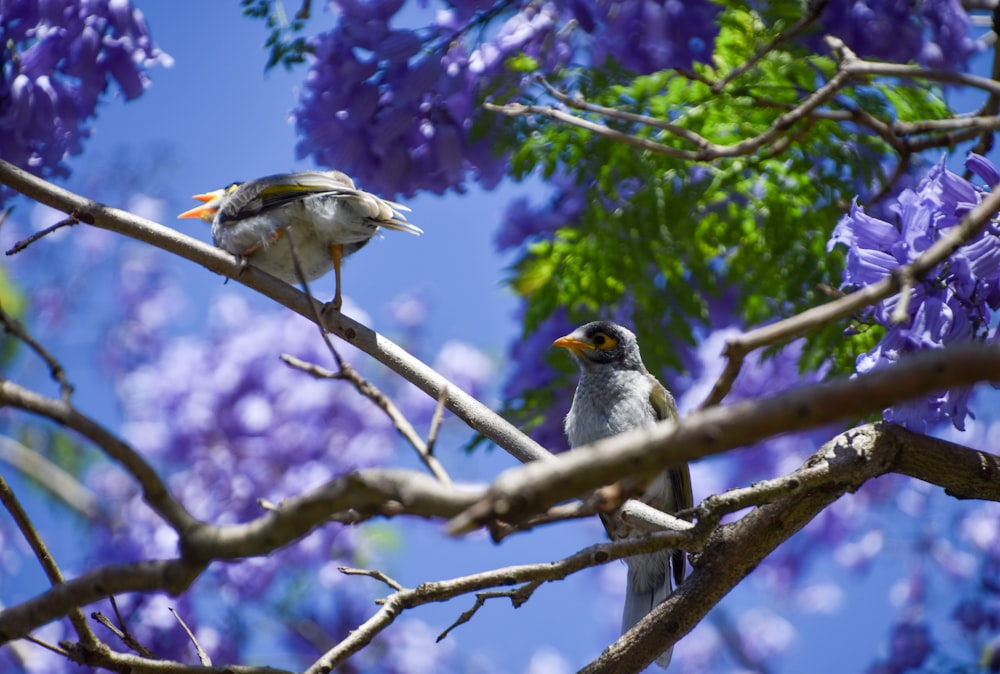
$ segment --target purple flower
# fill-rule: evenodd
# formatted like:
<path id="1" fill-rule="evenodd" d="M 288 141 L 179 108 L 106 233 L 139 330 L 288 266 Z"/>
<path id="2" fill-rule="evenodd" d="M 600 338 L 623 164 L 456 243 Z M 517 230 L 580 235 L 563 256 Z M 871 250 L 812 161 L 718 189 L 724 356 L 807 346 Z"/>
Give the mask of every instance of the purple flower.
<path id="1" fill-rule="evenodd" d="M 904 63 L 912 61 L 931 67 L 954 69 L 961 66 L 979 48 L 969 34 L 969 18 L 958 0 L 928 0 L 915 5 L 907 0 L 837 0 L 827 3 L 820 19 L 824 34 L 831 34 L 840 38 L 861 57 Z M 822 49 L 819 34 L 808 41 L 814 48 Z"/>
<path id="2" fill-rule="evenodd" d="M 890 639 L 889 653 L 888 658 L 869 669 L 869 673 L 875 672 L 889 674 L 900 674 L 918 669 L 922 666 L 933 650 L 930 631 L 926 623 L 919 621 L 904 621 L 897 624 L 893 629 Z"/>
<path id="3" fill-rule="evenodd" d="M 627 69 L 638 74 L 646 74 L 666 69 L 690 69 L 695 62 L 706 62 L 712 53 L 718 28 L 715 22 L 722 8 L 717 4 L 700 0 L 682 2 L 678 0 L 630 0 L 602 2 L 595 0 L 578 0 L 572 4 L 574 15 L 582 24 L 592 36 L 590 43 L 591 63 L 598 66 L 612 59 Z"/>
<path id="4" fill-rule="evenodd" d="M 56 0 L 52 2 L 6 2 L 0 12 L 0 157 L 43 177 L 69 175 L 64 159 L 82 150 L 81 140 L 90 134 L 89 119 L 95 116 L 98 102 L 113 79 L 128 101 L 138 97 L 147 85 L 145 69 L 156 64 L 170 66 L 171 59 L 153 44 L 141 12 L 128 1 L 94 0 L 87 2 Z"/>
<path id="5" fill-rule="evenodd" d="M 450 189 L 461 191 L 469 177 L 490 189 L 507 173 L 509 154 L 498 151 L 506 129 L 493 113 L 483 113 L 482 100 L 498 92 L 510 99 L 534 84 L 534 79 L 510 64 L 513 57 L 530 56 L 535 72 L 555 74 L 575 61 L 588 60 L 596 64 L 612 59 L 639 74 L 670 68 L 689 68 L 694 61 L 707 61 L 713 49 L 719 6 L 709 1 L 639 0 L 607 3 L 582 0 L 568 4 L 554 1 L 524 2 L 491 15 L 492 3 L 477 1 L 448 5 L 423 32 L 393 29 L 388 26 L 402 4 L 399 0 L 374 4 L 344 0 L 335 3 L 340 12 L 336 26 L 312 40 L 313 59 L 294 117 L 301 139 L 297 149 L 300 156 L 312 155 L 318 163 L 349 171 L 367 188 L 389 194 L 429 190 L 438 194 Z"/>
<path id="6" fill-rule="evenodd" d="M 886 300 L 870 311 L 871 320 L 885 327 L 887 331 L 879 345 L 858 357 L 855 370 L 863 374 L 896 361 L 910 352 L 930 348 L 937 348 L 971 339 L 987 339 L 990 330 L 989 315 L 1000 303 L 1000 238 L 994 228 L 986 227 L 913 288 L 909 296 L 908 320 L 898 325 L 891 320 L 900 300 L 898 294 Z M 911 263 L 959 222 L 962 216 L 982 199 L 983 190 L 947 170 L 942 159 L 914 189 L 903 191 L 891 209 L 895 216 L 893 223 L 869 216 L 856 204 L 838 224 L 829 243 L 829 249 L 840 243 L 848 248 L 843 284 L 851 290 L 887 279 L 899 266 Z M 968 408 L 969 389 L 933 394 L 921 401 L 913 401 L 886 411 L 885 418 L 919 430 L 949 419 L 959 431 L 971 413 Z M 966 165 L 988 183 L 998 182 L 998 171 L 982 157 L 971 155 Z"/>

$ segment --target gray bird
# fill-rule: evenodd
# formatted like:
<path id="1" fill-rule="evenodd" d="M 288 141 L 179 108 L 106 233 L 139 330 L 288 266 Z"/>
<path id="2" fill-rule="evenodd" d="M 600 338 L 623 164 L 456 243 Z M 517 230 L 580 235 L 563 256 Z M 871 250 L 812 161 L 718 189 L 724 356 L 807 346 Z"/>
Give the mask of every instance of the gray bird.
<path id="1" fill-rule="evenodd" d="M 278 174 L 242 183 L 234 183 L 226 188 L 194 196 L 202 205 L 180 214 L 180 218 L 200 218 L 211 223 L 215 245 L 235 255 L 246 258 L 254 265 L 290 284 L 297 284 L 300 280 L 296 272 L 287 233 L 291 233 L 298 260 L 307 281 L 315 280 L 333 269 L 336 276 L 336 293 L 331 305 L 337 311 L 341 306 L 341 261 L 367 244 L 381 227 L 419 235 L 423 231 L 407 221 L 403 214 L 408 208 L 356 188 L 351 178 L 340 171 L 307 171 L 298 173 Z"/>
<path id="2" fill-rule="evenodd" d="M 577 447 L 665 419 L 677 419 L 675 399 L 643 364 L 635 335 L 628 329 L 610 322 L 599 321 L 586 324 L 553 342 L 554 346 L 567 348 L 579 364 L 581 375 L 565 425 L 571 447 Z M 672 592 L 673 586 L 682 582 L 685 574 L 685 553 L 679 550 L 666 550 L 625 559 L 628 567 L 626 597 L 622 621 L 622 633 L 626 632 Z M 670 513 L 692 506 L 692 495 L 688 465 L 670 469 L 659 475 L 648 485 L 641 497 L 642 501 L 662 511 Z M 603 517 L 605 527 L 613 540 L 638 535 L 616 517 Z M 666 669 L 672 654 L 672 647 L 657 658 L 656 663 Z"/>

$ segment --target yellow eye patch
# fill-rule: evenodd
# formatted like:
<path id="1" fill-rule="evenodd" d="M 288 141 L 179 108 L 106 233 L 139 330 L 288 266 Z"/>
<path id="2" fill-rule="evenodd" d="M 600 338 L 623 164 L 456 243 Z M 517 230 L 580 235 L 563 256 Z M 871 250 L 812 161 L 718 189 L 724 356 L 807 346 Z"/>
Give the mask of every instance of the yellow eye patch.
<path id="1" fill-rule="evenodd" d="M 595 347 L 601 350 L 608 350 L 616 347 L 618 343 L 617 340 L 603 332 L 599 332 L 593 336 L 591 340 Z"/>

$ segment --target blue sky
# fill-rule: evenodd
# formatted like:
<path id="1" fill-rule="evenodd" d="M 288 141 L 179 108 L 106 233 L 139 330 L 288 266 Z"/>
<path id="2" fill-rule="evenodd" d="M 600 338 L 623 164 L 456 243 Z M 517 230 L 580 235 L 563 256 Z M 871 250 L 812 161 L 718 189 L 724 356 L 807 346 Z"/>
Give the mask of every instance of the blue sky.
<path id="1" fill-rule="evenodd" d="M 76 170 L 96 155 L 108 155 L 127 145 L 135 152 L 164 142 L 174 149 L 179 163 L 167 191 L 171 215 L 196 205 L 189 196 L 232 183 L 273 173 L 316 168 L 310 160 L 296 160 L 296 136 L 289 115 L 296 102 L 296 87 L 305 74 L 305 66 L 289 73 L 278 67 L 264 74 L 266 32 L 263 22 L 242 18 L 237 2 L 159 2 L 135 3 L 145 13 L 154 41 L 175 59 L 172 68 L 154 68 L 149 72 L 153 84 L 139 99 L 126 103 L 112 99 L 101 108 L 83 156 L 72 162 Z M 379 309 L 405 289 L 428 292 L 435 314 L 430 329 L 431 340 L 464 339 L 497 353 L 518 330 L 512 318 L 515 298 L 502 287 L 503 263 L 493 251 L 492 238 L 505 203 L 526 191 L 522 186 L 507 184 L 490 193 L 473 188 L 465 195 L 422 196 L 404 201 L 413 209 L 410 218 L 426 232 L 420 239 L 391 232 L 345 263 L 345 293 L 369 311 L 378 325 Z M 199 220 L 169 220 L 163 223 L 210 242 L 209 229 Z M 333 18 L 322 3 L 313 3 L 315 28 L 331 25 Z M 333 296 L 333 275 L 312 284 L 317 297 Z M 462 320 L 475 312 L 475 320 Z"/>
<path id="2" fill-rule="evenodd" d="M 101 163 L 124 149 L 136 155 L 166 145 L 173 154 L 172 166 L 164 171 L 171 183 L 159 186 L 168 202 L 164 223 L 210 243 L 209 228 L 199 220 L 176 220 L 172 216 L 195 205 L 189 196 L 234 182 L 273 173 L 315 168 L 310 160 L 296 160 L 294 127 L 289 118 L 305 66 L 289 74 L 279 68 L 265 74 L 264 24 L 241 17 L 237 2 L 135 2 L 144 13 L 155 42 L 175 60 L 171 68 L 155 68 L 148 72 L 153 83 L 138 100 L 109 99 L 101 108 L 82 156 L 71 160 L 72 183 L 83 180 L 89 165 Z M 507 201 L 526 194 L 543 199 L 544 186 L 505 184 L 490 193 L 471 187 L 466 194 L 430 195 L 403 200 L 412 208 L 409 218 L 426 232 L 420 238 L 390 232 L 344 263 L 344 293 L 371 315 L 376 331 L 388 320 L 387 305 L 403 291 L 416 290 L 430 299 L 430 313 L 424 330 L 431 353 L 447 339 L 462 339 L 489 353 L 497 362 L 499 382 L 507 343 L 519 333 L 513 294 L 502 287 L 506 261 L 496 254 L 491 241 Z M 448 638 L 458 646 L 477 650 L 508 672 L 523 672 L 536 646 L 549 644 L 568 655 L 576 667 L 593 658 L 615 636 L 609 626 L 618 623 L 617 614 L 604 621 L 593 612 L 610 608 L 604 602 L 582 601 L 581 588 L 601 577 L 596 572 L 569 582 L 550 584 L 515 612 L 507 601 L 495 600 Z M 389 562 L 385 570 L 406 585 L 472 573 L 501 565 L 553 560 L 604 538 L 598 522 L 551 529 L 542 546 L 535 536 L 515 536 L 498 547 L 482 538 L 443 541 L 438 524 L 399 521 L 405 556 Z M 469 436 L 456 423 L 450 443 L 442 443 L 438 452 L 455 478 L 483 481 L 516 462 L 501 451 L 480 451 L 470 459 L 459 448 Z M 195 301 L 223 290 L 223 279 L 182 260 L 176 260 Z M 416 609 L 413 615 L 442 630 L 472 604 L 472 598 Z M 310 285 L 319 298 L 333 296 L 333 274 Z M 313 4 L 317 29 L 333 21 L 321 2 Z M 108 381 L 82 381 L 82 387 L 100 391 Z M 254 297 L 251 291 L 232 283 L 225 289 Z M 552 627 L 562 623 L 568 606 L 573 617 L 562 630 Z M 417 466 L 408 454 L 400 455 L 401 464 Z M 512 649 L 512 640 L 530 646 Z"/>
<path id="3" fill-rule="evenodd" d="M 139 154 L 166 143 L 177 162 L 163 172 L 168 183 L 159 186 L 168 202 L 165 224 L 209 242 L 209 228 L 198 220 L 175 220 L 172 216 L 194 205 L 189 196 L 240 180 L 278 172 L 315 168 L 310 161 L 295 160 L 296 135 L 288 116 L 296 101 L 296 88 L 306 70 L 265 72 L 264 23 L 241 18 L 236 0 L 213 2 L 159 0 L 135 3 L 144 11 L 156 43 L 174 58 L 174 66 L 151 70 L 152 86 L 136 101 L 109 100 L 101 108 L 83 155 L 70 161 L 77 182 L 92 164 L 126 149 Z M 513 295 L 501 286 L 506 262 L 491 245 L 504 205 L 517 196 L 544 197 L 544 186 L 536 182 L 525 185 L 505 184 L 491 193 L 471 188 L 467 194 L 410 198 L 411 220 L 426 231 L 420 239 L 391 232 L 345 263 L 344 293 L 370 314 L 376 331 L 387 321 L 387 304 L 406 289 L 426 294 L 432 308 L 425 330 L 430 350 L 451 338 L 467 341 L 495 356 L 500 381 L 506 344 L 518 334 Z M 595 656 L 612 638 L 617 617 L 598 613 L 617 610 L 601 599 L 595 585 L 613 576 L 624 579 L 622 566 L 604 572 L 592 572 L 541 588 L 529 602 L 515 612 L 506 601 L 495 600 L 451 637 L 459 646 L 475 648 L 510 672 L 523 671 L 536 646 L 552 645 L 578 667 Z M 391 560 L 385 570 L 407 585 L 469 573 L 497 565 L 552 560 L 604 538 L 596 522 L 549 528 L 543 535 L 515 536 L 497 548 L 482 537 L 458 541 L 441 538 L 438 524 L 405 521 L 399 527 L 407 546 L 399 560 Z M 872 660 L 876 647 L 888 638 L 887 584 L 896 577 L 882 565 L 857 585 L 834 615 L 793 613 L 802 637 L 792 659 L 780 671 L 803 671 L 796 666 L 823 661 L 825 671 L 859 671 Z M 485 480 L 514 461 L 500 451 L 479 452 L 470 459 L 460 452 L 457 428 L 452 442 L 441 445 L 442 458 L 455 476 L 470 480 Z M 441 630 L 472 604 L 471 597 L 415 610 L 413 614 Z M 223 279 L 178 259 L 191 291 L 209 297 L 223 286 Z M 750 583 L 724 602 L 735 616 L 755 599 Z M 316 30 L 334 21 L 323 3 L 313 3 Z M 333 296 L 333 275 L 312 284 L 317 297 Z M 818 637 L 833 630 L 836 638 L 826 641 Z M 843 643 L 864 643 L 864 648 L 844 648 Z M 109 385 L 107 381 L 83 383 L 96 388 Z M 228 290 L 253 294 L 233 283 Z M 413 465 L 409 455 L 402 455 L 402 464 Z M 817 579 L 832 571 L 818 569 Z"/>

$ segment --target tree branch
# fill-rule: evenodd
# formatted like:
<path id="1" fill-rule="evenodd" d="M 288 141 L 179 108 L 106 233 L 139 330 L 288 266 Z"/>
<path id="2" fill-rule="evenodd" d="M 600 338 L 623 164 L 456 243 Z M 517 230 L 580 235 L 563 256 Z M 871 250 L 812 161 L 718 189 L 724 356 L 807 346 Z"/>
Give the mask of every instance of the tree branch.
<path id="1" fill-rule="evenodd" d="M 927 393 L 980 382 L 1000 382 L 1000 346 L 975 344 L 955 347 L 917 354 L 889 367 L 851 379 L 843 378 L 825 383 L 801 387 L 757 401 L 697 411 L 676 423 L 665 421 L 581 447 L 546 462 L 538 462 L 506 470 L 497 477 L 485 498 L 451 521 L 448 529 L 454 534 L 462 534 L 499 518 L 514 524 L 560 502 L 630 476 L 653 475 L 669 467 L 750 444 L 779 433 L 813 428 L 844 419 L 856 418 Z M 993 500 L 1000 500 L 1000 483 L 981 485 Z M 947 488 L 954 486 L 945 477 L 955 478 L 951 471 L 929 481 Z"/>
<path id="2" fill-rule="evenodd" d="M 4 478 L 0 474 L 0 501 L 8 511 L 38 560 L 44 572 L 53 586 L 58 585 L 64 582 L 62 573 L 43 540 L 14 493 Z M 96 645 L 98 640 L 80 609 L 76 608 L 69 612 L 69 618 L 80 640 L 84 643 L 90 645 Z"/>
<path id="3" fill-rule="evenodd" d="M 165 484 L 149 463 L 131 447 L 106 429 L 65 402 L 47 398 L 7 380 L 0 379 L 0 406 L 10 406 L 42 416 L 73 430 L 95 443 L 112 459 L 121 465 L 136 478 L 142 488 L 144 501 L 173 528 L 182 536 L 184 531 L 198 524 L 197 520 L 177 501 L 170 496 Z"/>
<path id="4" fill-rule="evenodd" d="M 176 595 L 186 590 L 205 568 L 205 564 L 193 563 L 184 559 L 146 561 L 105 566 L 55 586 L 46 592 L 19 604 L 0 611 L 0 646 L 11 640 L 25 637 L 38 627 L 67 615 L 74 610 L 114 594 L 130 592 L 166 592 Z"/>
<path id="5" fill-rule="evenodd" d="M 390 517 L 401 514 L 425 517 L 449 517 L 462 511 L 483 495 L 484 489 L 459 488 L 445 485 L 425 473 L 409 469 L 386 468 L 365 470 L 340 477 L 309 493 L 287 499 L 256 519 L 243 524 L 223 525 L 202 524 L 190 530 L 181 539 L 182 554 L 191 560 L 204 561 L 240 558 L 266 554 L 304 536 L 316 527 L 349 512 L 354 522 L 378 515 Z"/>
<path id="6" fill-rule="evenodd" d="M 775 502 L 756 508 L 738 521 L 715 528 L 700 553 L 693 557 L 693 571 L 674 593 L 582 670 L 580 674 L 629 674 L 641 671 L 663 651 L 685 635 L 734 587 L 777 547 L 843 494 L 857 490 L 865 481 L 890 472 L 901 472 L 925 481 L 993 500 L 1000 500 L 1000 487 L 996 478 L 1000 463 L 997 457 L 907 431 L 898 426 L 878 422 L 848 431 L 827 443 L 799 469 L 786 477 L 786 482 L 793 482 L 799 477 L 810 480 L 805 474 L 819 471 L 825 475 L 822 485 L 813 482 L 809 489 L 797 489 Z M 982 459 L 982 465 L 968 477 L 962 474 L 970 468 L 969 462 Z"/>
<path id="7" fill-rule="evenodd" d="M 854 314 L 900 291 L 905 281 L 922 278 L 980 232 L 1000 209 L 1000 189 L 990 193 L 963 217 L 959 223 L 944 234 L 911 263 L 901 267 L 881 281 L 822 305 L 809 309 L 789 318 L 751 330 L 727 341 L 725 352 L 727 362 L 723 372 L 700 407 L 702 409 L 718 404 L 729 391 L 740 371 L 746 355 L 755 349 L 789 340 L 818 327 L 832 323 Z"/>
<path id="8" fill-rule="evenodd" d="M 308 319 L 314 320 L 309 298 L 302 292 L 252 266 L 242 266 L 232 255 L 171 229 L 132 214 L 80 196 L 34 176 L 0 159 L 0 182 L 32 199 L 61 211 L 74 214 L 81 222 L 125 235 L 182 257 L 255 290 Z M 447 387 L 446 407 L 471 427 L 521 461 L 531 461 L 550 458 L 551 454 L 497 414 L 394 343 L 341 313 L 331 312 L 324 317 L 324 327 L 382 363 L 435 399 Z"/>

